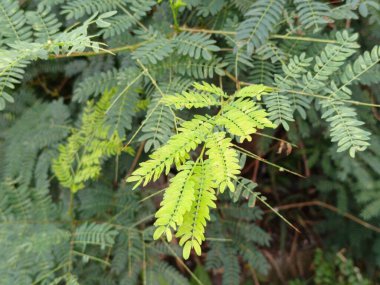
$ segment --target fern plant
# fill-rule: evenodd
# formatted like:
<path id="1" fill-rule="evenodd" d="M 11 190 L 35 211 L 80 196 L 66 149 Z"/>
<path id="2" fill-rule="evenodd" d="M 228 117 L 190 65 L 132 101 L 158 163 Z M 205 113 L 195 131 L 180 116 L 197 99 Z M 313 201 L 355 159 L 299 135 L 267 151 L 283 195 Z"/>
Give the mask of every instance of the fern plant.
<path id="1" fill-rule="evenodd" d="M 0 168 L 0 268 L 1 284 L 220 284 L 285 284 L 290 279 L 312 275 L 312 267 L 286 269 L 277 265 L 277 256 L 292 258 L 306 246 L 312 250 L 322 242 L 326 250 L 342 248 L 368 273 L 376 276 L 380 263 L 378 228 L 379 216 L 379 137 L 377 133 L 379 92 L 379 4 L 372 0 L 325 1 L 315 0 L 215 0 L 211 1 L 187 0 L 154 1 L 150 0 L 36 0 L 22 1 L 0 0 Z M 132 191 L 130 182 L 143 191 Z M 285 264 L 308 264 L 304 260 Z"/>
<path id="2" fill-rule="evenodd" d="M 156 181 L 164 171 L 167 175 L 173 163 L 180 172 L 171 180 L 170 185 L 166 190 L 160 209 L 156 215 L 157 219 L 155 223 L 156 229 L 153 237 L 158 240 L 164 233 L 169 242 L 172 238 L 172 229 L 178 229 L 177 235 L 181 238 L 180 243 L 183 247 L 183 257 L 188 259 L 192 248 L 199 256 L 201 252 L 201 245 L 204 239 L 204 226 L 209 218 L 209 208 L 215 207 L 216 192 L 223 193 L 227 187 L 233 192 L 235 190 L 233 182 L 240 172 L 236 150 L 225 132 L 213 130 L 225 127 L 229 134 L 240 137 L 240 141 L 251 140 L 251 136 L 259 129 L 274 126 L 267 118 L 267 113 L 249 99 L 255 98 L 259 100 L 261 95 L 271 90 L 261 85 L 246 87 L 236 92 L 229 100 L 225 101 L 227 97 L 223 90 L 211 84 L 205 83 L 194 83 L 191 91 L 185 91 L 176 96 L 169 95 L 162 98 L 162 104 L 173 105 L 177 108 L 195 108 L 217 106 L 221 108 L 217 116 L 196 116 L 190 121 L 184 122 L 179 129 L 179 133 L 171 137 L 166 144 L 153 152 L 148 161 L 141 163 L 140 167 L 126 180 L 130 182 L 135 182 L 135 188 L 141 184 L 145 185 L 150 181 Z M 189 152 L 194 151 L 200 144 L 204 144 L 201 152 L 195 162 L 190 159 Z M 206 155 L 207 159 L 202 158 Z"/>

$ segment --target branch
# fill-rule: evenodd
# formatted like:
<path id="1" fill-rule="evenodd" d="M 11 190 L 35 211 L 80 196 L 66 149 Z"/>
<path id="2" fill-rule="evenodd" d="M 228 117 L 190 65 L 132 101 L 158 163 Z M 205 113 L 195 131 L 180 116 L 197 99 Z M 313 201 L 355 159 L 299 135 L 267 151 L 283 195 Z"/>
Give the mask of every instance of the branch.
<path id="1" fill-rule="evenodd" d="M 102 50 L 98 52 L 91 51 L 87 52 L 79 52 L 68 54 L 49 55 L 49 59 L 57 59 L 75 57 L 88 57 L 97 55 L 110 54 L 115 54 L 120 52 L 131 51 L 135 50 L 136 49 L 148 41 L 144 41 L 133 45 L 127 45 L 119 47 L 108 49 Z"/>
<path id="2" fill-rule="evenodd" d="M 328 209 L 329 210 L 343 216 L 348 219 L 349 219 L 358 224 L 366 228 L 374 231 L 378 233 L 380 233 L 380 228 L 368 223 L 363 220 L 362 220 L 351 214 L 342 212 L 342 211 L 335 207 L 327 203 L 317 200 L 313 201 L 311 201 L 296 203 L 289 204 L 285 205 L 281 205 L 274 208 L 278 211 L 283 210 L 287 210 L 295 208 L 300 208 L 313 206 L 317 206 Z M 272 211 L 267 211 L 270 212 Z"/>

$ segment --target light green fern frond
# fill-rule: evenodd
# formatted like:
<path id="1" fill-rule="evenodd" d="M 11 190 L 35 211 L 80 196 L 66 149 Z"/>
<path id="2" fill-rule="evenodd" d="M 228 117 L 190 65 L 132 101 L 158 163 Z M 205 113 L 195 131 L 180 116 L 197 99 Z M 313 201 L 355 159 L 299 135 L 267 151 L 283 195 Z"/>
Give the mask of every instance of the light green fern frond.
<path id="1" fill-rule="evenodd" d="M 240 137 L 240 142 L 243 142 L 246 138 L 249 142 L 252 140 L 251 135 L 257 131 L 257 129 L 262 129 L 265 127 L 273 127 L 273 124 L 266 118 L 268 115 L 265 110 L 259 108 L 256 103 L 251 100 L 244 100 L 243 98 L 232 102 L 224 107 L 222 112 L 218 118 L 216 118 L 216 123 L 224 126 L 227 128 L 228 132 L 239 137 Z"/>
<path id="2" fill-rule="evenodd" d="M 215 181 L 220 192 L 223 193 L 227 186 L 232 192 L 235 190 L 234 185 L 232 181 L 236 179 L 236 175 L 240 174 L 240 169 L 237 152 L 232 148 L 231 139 L 227 138 L 225 132 L 218 132 L 210 135 L 207 139 L 205 144 L 207 149 L 206 153 L 208 156 L 212 167 L 215 171 L 214 176 Z"/>
<path id="3" fill-rule="evenodd" d="M 195 116 L 193 120 L 184 122 L 179 129 L 179 133 L 171 137 L 167 143 L 151 154 L 149 160 L 141 163 L 139 168 L 126 180 L 129 182 L 136 182 L 135 188 L 140 184 L 146 185 L 151 180 L 156 181 L 165 169 L 165 174 L 168 174 L 173 163 L 178 167 L 189 157 L 189 152 L 195 149 L 198 145 L 204 141 L 211 130 L 213 126 L 208 118 L 201 116 Z"/>
<path id="4" fill-rule="evenodd" d="M 109 127 L 105 126 L 104 122 L 105 118 L 105 113 L 110 104 L 110 99 L 114 92 L 106 92 L 95 106 L 89 101 L 82 117 L 82 124 L 80 130 L 74 130 L 72 135 L 68 139 L 67 143 L 59 146 L 60 155 L 53 163 L 53 170 L 61 184 L 69 189 L 73 192 L 76 192 L 84 187 L 86 181 L 97 178 L 101 171 L 101 164 L 103 159 L 111 155 L 119 153 L 122 147 L 122 143 L 117 133 L 112 134 L 109 138 Z"/>
<path id="5" fill-rule="evenodd" d="M 179 244 L 183 247 L 183 258 L 188 259 L 191 249 L 194 248 L 196 253 L 200 256 L 201 250 L 200 246 L 205 239 L 204 233 L 207 220 L 210 220 L 209 208 L 216 208 L 215 199 L 216 201 L 215 190 L 216 186 L 213 177 L 209 174 L 212 172 L 210 160 L 205 161 L 201 161 L 194 169 L 194 181 L 196 181 L 194 193 L 195 199 L 190 210 L 186 214 L 185 212 L 183 223 L 178 229 L 176 236 L 180 238 Z"/>
<path id="6" fill-rule="evenodd" d="M 179 172 L 175 177 L 171 179 L 169 187 L 166 189 L 163 200 L 161 203 L 161 208 L 157 211 L 156 216 L 157 219 L 155 223 L 156 229 L 154 235 L 154 239 L 158 239 L 162 234 L 166 235 L 168 241 L 172 240 L 172 235 L 171 228 L 176 230 L 177 226 L 181 226 L 184 218 L 184 214 L 190 210 L 194 199 L 194 190 L 195 180 L 193 176 L 194 168 L 195 167 L 194 162 L 190 161 L 178 168 Z"/>
<path id="7" fill-rule="evenodd" d="M 165 96 L 162 100 L 163 103 L 167 105 L 174 105 L 176 109 L 187 108 L 198 108 L 214 106 L 220 106 L 222 102 L 217 98 L 226 96 L 222 89 L 212 84 L 204 82 L 202 84 L 196 83 L 192 84 L 195 90 L 183 91 L 182 94 L 171 95 Z"/>

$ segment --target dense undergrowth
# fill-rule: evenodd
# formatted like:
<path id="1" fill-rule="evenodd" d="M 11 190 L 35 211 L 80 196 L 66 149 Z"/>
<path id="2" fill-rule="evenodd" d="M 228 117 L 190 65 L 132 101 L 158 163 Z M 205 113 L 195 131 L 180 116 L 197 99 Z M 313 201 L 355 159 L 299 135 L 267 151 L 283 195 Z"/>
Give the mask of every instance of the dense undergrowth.
<path id="1" fill-rule="evenodd" d="M 377 284 L 380 279 L 380 137 L 378 131 L 380 92 L 380 3 L 375 0 L 318 1 L 314 0 L 174 0 L 164 1 L 142 0 L 0 0 L 0 272 L 1 284 L 280 284 Z"/>

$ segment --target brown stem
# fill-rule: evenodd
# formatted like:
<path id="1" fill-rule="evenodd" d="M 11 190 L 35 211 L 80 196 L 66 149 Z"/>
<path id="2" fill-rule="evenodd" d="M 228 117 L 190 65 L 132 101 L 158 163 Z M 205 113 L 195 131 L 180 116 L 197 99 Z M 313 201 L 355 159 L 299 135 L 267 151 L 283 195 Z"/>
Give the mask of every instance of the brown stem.
<path id="1" fill-rule="evenodd" d="M 370 224 L 351 214 L 342 212 L 342 211 L 335 207 L 327 203 L 317 200 L 313 201 L 311 201 L 295 203 L 285 205 L 281 205 L 274 208 L 278 211 L 283 210 L 287 210 L 295 208 L 300 208 L 313 206 L 317 206 L 328 209 L 329 210 L 343 216 L 348 219 L 366 228 L 374 231 L 378 233 L 380 233 L 380 228 L 371 224 Z M 273 211 L 265 211 L 269 213 Z"/>
<path id="2" fill-rule="evenodd" d="M 69 54 L 67 54 L 49 55 L 49 59 L 57 59 L 73 57 L 87 57 L 105 54 L 113 54 L 126 51 L 132 51 L 136 49 L 146 42 L 141 42 L 133 45 L 127 45 L 106 50 L 101 50 L 97 52 L 93 51 L 85 52 L 77 52 Z"/>
<path id="3" fill-rule="evenodd" d="M 127 178 L 131 175 L 135 168 L 138 162 L 144 148 L 145 142 L 145 141 L 141 143 L 138 149 L 134 159 L 125 178 L 125 179 Z"/>

